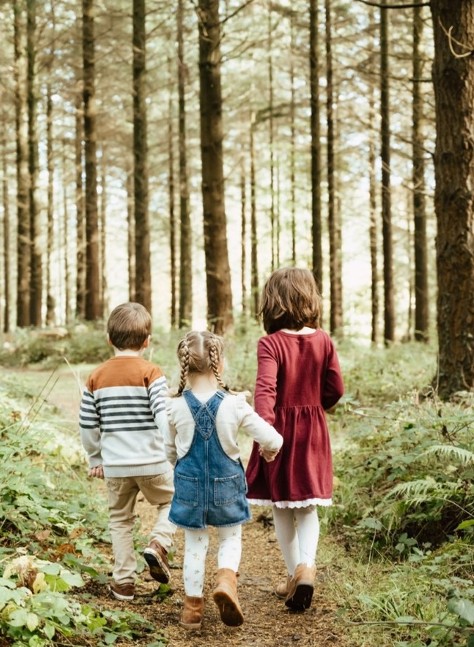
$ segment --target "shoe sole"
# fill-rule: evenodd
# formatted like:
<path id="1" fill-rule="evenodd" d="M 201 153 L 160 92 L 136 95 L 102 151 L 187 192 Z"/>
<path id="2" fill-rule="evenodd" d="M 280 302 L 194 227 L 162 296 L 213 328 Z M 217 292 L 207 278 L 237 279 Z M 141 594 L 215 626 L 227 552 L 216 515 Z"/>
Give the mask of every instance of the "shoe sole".
<path id="1" fill-rule="evenodd" d="M 242 613 L 234 602 L 225 592 L 218 591 L 213 594 L 213 598 L 218 608 L 222 622 L 228 626 L 239 626 L 243 624 L 244 620 Z"/>
<path id="2" fill-rule="evenodd" d="M 311 606 L 312 598 L 313 596 L 314 586 L 310 584 L 301 583 L 297 585 L 297 586 L 292 596 L 285 600 L 285 605 L 292 610 L 297 611 L 303 611 L 307 609 Z"/>
<path id="3" fill-rule="evenodd" d="M 150 572 L 151 576 L 157 581 L 164 584 L 168 583 L 170 579 L 170 573 L 160 556 L 155 553 L 145 549 L 143 554 L 144 558 L 148 565 Z"/>
<path id="4" fill-rule="evenodd" d="M 111 587 L 107 587 L 111 595 L 116 599 L 120 601 L 132 601 L 134 598 L 134 596 L 128 596 L 115 592 Z"/>

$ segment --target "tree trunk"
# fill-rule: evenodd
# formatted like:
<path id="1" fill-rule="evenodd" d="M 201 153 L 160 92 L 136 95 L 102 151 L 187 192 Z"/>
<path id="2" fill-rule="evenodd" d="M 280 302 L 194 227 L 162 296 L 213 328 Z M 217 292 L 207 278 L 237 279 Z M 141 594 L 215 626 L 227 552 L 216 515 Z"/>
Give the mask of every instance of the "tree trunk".
<path id="1" fill-rule="evenodd" d="M 151 289 L 150 229 L 148 207 L 148 162 L 146 96 L 146 57 L 145 0 L 133 0 L 133 135 L 134 157 L 134 192 L 136 268 L 135 286 L 136 298 L 150 313 L 152 308 Z"/>
<path id="2" fill-rule="evenodd" d="M 69 218 L 68 207 L 67 184 L 67 167 L 66 144 L 66 139 L 63 139 L 63 174 L 62 172 L 63 180 L 63 237 L 62 246 L 64 250 L 64 284 L 65 288 L 64 297 L 64 320 L 68 326 L 71 322 L 72 318 L 71 305 L 71 276 L 69 252 Z"/>
<path id="3" fill-rule="evenodd" d="M 41 327 L 42 319 L 42 294 L 43 272 L 42 268 L 41 231 L 39 217 L 39 211 L 37 202 L 38 166 L 37 105 L 36 86 L 36 46 L 35 42 L 36 22 L 36 0 L 27 0 L 27 93 L 28 115 L 28 161 L 29 183 L 29 205 L 30 227 L 31 253 L 30 312 L 30 324 Z"/>
<path id="4" fill-rule="evenodd" d="M 173 107 L 172 90 L 170 89 L 169 93 L 168 110 L 168 186 L 169 212 L 169 230 L 170 252 L 170 288 L 171 293 L 170 298 L 170 322 L 172 327 L 175 328 L 178 322 L 177 301 L 177 270 L 176 237 L 175 191 L 174 151 Z M 172 77 L 172 59 L 170 56 L 168 60 L 170 87 L 173 88 Z"/>
<path id="5" fill-rule="evenodd" d="M 187 164 L 186 121 L 186 102 L 185 98 L 186 82 L 188 74 L 184 58 L 184 47 L 183 0 L 178 0 L 177 21 L 178 61 L 178 126 L 179 148 L 179 183 L 180 205 L 180 261 L 179 284 L 179 327 L 182 328 L 191 325 L 192 317 L 193 284 L 192 275 L 192 234 L 190 214 Z"/>
<path id="6" fill-rule="evenodd" d="M 126 185 L 127 195 L 127 246 L 128 268 L 128 293 L 130 302 L 136 302 L 135 283 L 136 285 L 136 274 L 135 270 L 136 266 L 135 257 L 135 232 L 134 209 L 134 192 L 133 181 L 134 181 L 132 169 L 127 169 Z"/>
<path id="7" fill-rule="evenodd" d="M 232 299 L 231 282 L 227 242 L 226 219 L 224 200 L 222 104 L 220 69 L 220 39 L 219 4 L 218 0 L 199 0 L 198 18 L 199 22 L 200 115 L 201 133 L 202 183 L 207 296 L 208 304 L 208 324 L 218 335 L 223 333 L 233 325 Z"/>
<path id="8" fill-rule="evenodd" d="M 328 213 L 330 284 L 330 333 L 335 334 L 342 334 L 343 326 L 342 303 L 341 248 L 341 233 L 338 218 L 335 189 L 335 151 L 334 102 L 333 73 L 332 56 L 332 32 L 330 0 L 325 0 L 326 36 L 325 42 L 326 48 L 327 101 L 326 105 L 327 117 L 327 172 L 328 194 Z"/>
<path id="9" fill-rule="evenodd" d="M 268 112 L 269 116 L 268 123 L 268 127 L 270 162 L 270 184 L 269 188 L 270 196 L 270 222 L 271 244 L 271 270 L 273 271 L 276 267 L 277 245 L 277 233 L 275 206 L 275 182 L 274 137 L 274 111 L 273 68 L 273 62 L 272 51 L 273 47 L 272 28 L 272 6 L 270 2 L 268 5 L 268 85 L 269 89 L 268 106 Z"/>
<path id="10" fill-rule="evenodd" d="M 310 0 L 310 66 L 311 118 L 310 122 L 311 138 L 311 184 L 312 206 L 312 261 L 313 271 L 319 290 L 323 290 L 322 230 L 321 205 L 321 165 L 320 142 L 320 112 L 319 79 L 319 49 L 318 0 Z"/>
<path id="11" fill-rule="evenodd" d="M 296 265 L 296 126 L 295 122 L 296 104 L 295 67 L 294 63 L 296 46 L 295 43 L 295 23 L 296 17 L 293 11 L 290 16 L 290 84 L 291 88 L 290 111 L 290 137 L 291 141 L 290 158 L 290 188 L 291 220 L 290 224 L 291 228 L 291 260 L 293 265 Z"/>
<path id="12" fill-rule="evenodd" d="M 413 126 L 412 137 L 413 159 L 413 197 L 414 231 L 415 292 L 415 340 L 428 342 L 429 332 L 428 266 L 425 197 L 425 169 L 423 123 L 423 96 L 421 91 L 423 71 L 420 49 L 423 27 L 422 6 L 415 6 L 413 20 L 413 87 L 412 112 Z"/>
<path id="13" fill-rule="evenodd" d="M 250 221 L 251 230 L 250 234 L 251 238 L 251 293 L 252 315 L 258 321 L 259 303 L 259 287 L 258 264 L 258 243 L 257 226 L 256 203 L 256 172 L 255 168 L 254 121 L 252 116 L 250 128 L 250 183 L 251 223 Z"/>
<path id="14" fill-rule="evenodd" d="M 29 210 L 28 139 L 27 116 L 27 65 L 25 45 L 24 9 L 23 0 L 15 1 L 13 6 L 14 12 L 15 99 L 16 145 L 17 195 L 17 326 L 22 327 L 30 326 L 30 270 L 31 248 Z"/>
<path id="15" fill-rule="evenodd" d="M 474 0 L 432 0 L 431 5 L 435 42 L 433 73 L 436 112 L 435 187 L 435 206 L 438 228 L 436 243 L 436 253 L 438 288 L 437 313 L 439 356 L 438 393 L 443 400 L 460 391 L 472 390 L 474 386 L 474 344 L 473 340 L 474 302 L 474 197 L 472 189 L 474 182 L 474 141 L 472 135 L 474 131 L 474 68 L 471 56 L 461 44 L 471 47 L 474 42 Z M 451 43 L 446 32 L 449 28 L 452 35 Z M 450 46 L 458 55 L 453 55 Z"/>
<path id="16" fill-rule="evenodd" d="M 100 206 L 99 216 L 100 250 L 100 287 L 101 301 L 103 309 L 108 310 L 107 299 L 107 264 L 106 260 L 107 250 L 107 171 L 106 167 L 107 163 L 105 148 L 102 148 L 101 163 L 101 183 Z"/>
<path id="17" fill-rule="evenodd" d="M 241 294 L 242 314 L 245 315 L 247 311 L 247 285 L 246 281 L 247 259 L 247 248 L 246 244 L 247 236 L 247 220 L 246 211 L 247 207 L 246 202 L 246 185 L 245 164 L 242 157 L 241 168 L 240 195 L 241 195 L 241 275 Z"/>
<path id="18" fill-rule="evenodd" d="M 395 340 L 395 318 L 394 295 L 392 227 L 391 214 L 391 179 L 390 156 L 390 140 L 391 136 L 390 125 L 389 70 L 389 25 L 388 10 L 384 8 L 387 0 L 381 0 L 380 23 L 381 88 L 381 153 L 382 175 L 382 226 L 383 248 L 384 308 L 384 339 L 387 343 Z"/>
<path id="19" fill-rule="evenodd" d="M 369 211 L 370 215 L 369 226 L 369 239 L 370 255 L 371 277 L 371 340 L 374 345 L 379 341 L 379 291 L 378 287 L 379 279 L 378 254 L 378 246 L 377 201 L 377 177 L 376 164 L 375 127 L 375 89 L 372 79 L 375 75 L 375 66 L 373 62 L 373 58 L 371 55 L 370 70 L 369 109 Z M 374 30 L 374 25 L 373 10 L 370 14 L 371 33 Z"/>
<path id="20" fill-rule="evenodd" d="M 95 48 L 94 25 L 94 0 L 83 0 L 83 71 L 84 75 L 83 84 L 85 157 L 85 180 L 86 184 L 85 195 L 86 245 L 86 281 L 85 316 L 86 320 L 91 321 L 98 319 L 102 316 L 102 305 L 100 300 L 99 251 L 99 235 L 97 193 L 97 172 L 96 149 L 97 143 L 96 120 L 95 87 Z"/>
<path id="21" fill-rule="evenodd" d="M 47 171 L 48 175 L 47 198 L 47 231 L 46 254 L 46 324 L 51 327 L 55 322 L 55 299 L 53 294 L 51 265 L 52 261 L 54 241 L 54 177 L 53 154 L 53 108 L 51 84 L 49 82 L 47 88 L 46 113 L 47 147 Z"/>
<path id="22" fill-rule="evenodd" d="M 76 316 L 80 319 L 85 319 L 86 313 L 85 307 L 86 301 L 86 235 L 84 201 L 83 176 L 83 158 L 82 139 L 83 129 L 82 92 L 76 92 L 75 117 L 75 197 L 76 219 Z"/>
<path id="23" fill-rule="evenodd" d="M 3 332 L 7 334 L 10 330 L 10 239 L 10 215 L 8 190 L 6 143 L 5 133 L 2 138 L 2 168 L 3 172 L 2 185 L 3 217 L 3 267 L 4 271 L 3 290 L 4 303 L 3 318 Z"/>

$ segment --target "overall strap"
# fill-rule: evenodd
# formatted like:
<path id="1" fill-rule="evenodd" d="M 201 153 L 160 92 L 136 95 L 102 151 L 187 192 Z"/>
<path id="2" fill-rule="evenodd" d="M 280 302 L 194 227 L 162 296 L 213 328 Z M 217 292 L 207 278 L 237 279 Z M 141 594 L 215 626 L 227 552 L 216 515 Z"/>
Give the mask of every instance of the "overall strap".
<path id="1" fill-rule="evenodd" d="M 190 389 L 183 391 L 183 395 L 189 408 L 194 420 L 196 430 L 203 436 L 207 438 L 211 435 L 215 427 L 215 420 L 218 409 L 223 400 L 225 395 L 222 391 L 218 391 L 205 403 L 200 402 Z"/>

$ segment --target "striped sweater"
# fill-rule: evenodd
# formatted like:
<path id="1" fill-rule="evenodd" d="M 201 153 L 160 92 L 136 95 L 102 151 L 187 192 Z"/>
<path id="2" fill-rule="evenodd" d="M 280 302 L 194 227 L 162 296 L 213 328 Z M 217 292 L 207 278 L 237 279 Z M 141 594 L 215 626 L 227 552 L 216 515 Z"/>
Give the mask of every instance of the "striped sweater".
<path id="1" fill-rule="evenodd" d="M 79 424 L 82 444 L 88 456 L 90 468 L 103 465 L 105 477 L 143 476 L 160 474 L 170 469 L 170 464 L 167 462 L 164 443 L 164 433 L 168 424 L 164 401 L 168 391 L 166 379 L 158 367 L 139 356 L 120 355 L 110 359 L 95 369 L 89 377 L 84 388 L 80 409 Z"/>

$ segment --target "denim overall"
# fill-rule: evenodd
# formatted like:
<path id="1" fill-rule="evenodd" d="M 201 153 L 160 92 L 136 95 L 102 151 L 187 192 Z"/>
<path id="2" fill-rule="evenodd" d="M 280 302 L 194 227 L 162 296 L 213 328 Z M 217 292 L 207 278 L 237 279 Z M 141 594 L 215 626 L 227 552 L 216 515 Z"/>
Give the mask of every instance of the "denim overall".
<path id="1" fill-rule="evenodd" d="M 225 396 L 224 392 L 218 391 L 203 405 L 190 390 L 185 390 L 183 394 L 195 422 L 194 436 L 190 449 L 176 464 L 174 474 L 175 493 L 172 501 L 169 519 L 178 526 L 191 529 L 213 526 L 231 526 L 240 524 L 251 518 L 246 497 L 247 486 L 244 469 L 240 459 L 236 461 L 230 458 L 224 451 L 218 438 L 215 421 L 218 409 Z"/>

